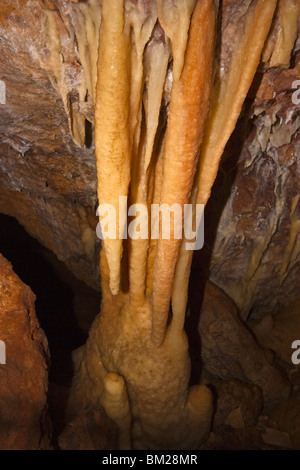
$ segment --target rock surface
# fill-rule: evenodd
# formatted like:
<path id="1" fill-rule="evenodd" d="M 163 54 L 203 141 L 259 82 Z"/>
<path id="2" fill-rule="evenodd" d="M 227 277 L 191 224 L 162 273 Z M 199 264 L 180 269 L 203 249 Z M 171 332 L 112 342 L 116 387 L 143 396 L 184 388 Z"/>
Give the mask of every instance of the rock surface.
<path id="1" fill-rule="evenodd" d="M 268 414 L 278 425 L 282 430 L 289 434 L 292 444 L 293 449 L 300 450 L 300 397 L 299 393 L 293 397 L 289 400 L 283 402 L 277 406 L 273 406 L 269 411 L 268 409 Z"/>
<path id="2" fill-rule="evenodd" d="M 47 413 L 48 362 L 49 362 L 47 341 L 43 331 L 39 326 L 35 313 L 34 303 L 35 297 L 31 290 L 17 277 L 8 261 L 0 255 L 0 338 L 6 346 L 6 364 L 0 364 L 0 450 L 32 450 L 49 448 L 49 434 L 50 428 Z"/>
<path id="3" fill-rule="evenodd" d="M 118 434 L 117 427 L 107 416 L 101 408 L 100 410 L 90 412 L 80 416 L 72 421 L 65 429 L 61 435 L 59 440 L 60 448 L 63 450 L 117 450 L 117 436 Z"/>
<path id="4" fill-rule="evenodd" d="M 259 386 L 262 390 L 265 403 L 283 399 L 289 396 L 291 386 L 284 374 L 275 364 L 270 363 L 269 359 L 261 348 L 256 342 L 253 336 L 240 318 L 234 303 L 219 289 L 208 281 L 205 290 L 199 325 L 199 331 L 202 348 L 201 352 L 204 370 L 213 377 L 224 380 L 235 379 Z"/>
<path id="5" fill-rule="evenodd" d="M 241 311 L 242 318 L 260 318 L 268 314 L 275 314 L 298 297 L 300 286 L 300 205 L 299 199 L 300 165 L 299 161 L 300 141 L 300 123 L 299 106 L 293 102 L 293 84 L 300 76 L 299 52 L 294 59 L 294 65 L 289 70 L 274 68 L 263 72 L 258 72 L 247 101 L 244 107 L 244 113 L 226 149 L 211 200 L 207 208 L 206 223 L 215 226 L 208 229 L 206 250 L 210 252 L 210 278 L 232 298 Z M 211 240 L 215 240 L 213 248 Z"/>
<path id="6" fill-rule="evenodd" d="M 262 395 L 259 387 L 241 382 L 237 380 L 230 380 L 228 381 L 218 381 L 213 383 L 213 385 L 216 390 L 217 395 L 216 410 L 213 422 L 213 431 L 218 434 L 222 433 L 226 425 L 236 429 L 240 429 L 246 426 L 251 426 L 255 425 L 261 412 L 263 404 Z"/>
<path id="7" fill-rule="evenodd" d="M 83 75 L 75 43 L 75 36 L 69 35 L 66 27 L 57 12 L 42 8 L 42 3 L 37 0 L 5 0 L 1 2 L 0 17 L 0 78 L 6 85 L 6 103 L 0 105 L 0 152 L 1 156 L 0 175 L 0 212 L 17 218 L 27 231 L 52 251 L 80 278 L 95 288 L 99 288 L 98 269 L 95 228 L 97 223 L 94 207 L 96 203 L 96 176 L 94 150 L 92 146 L 92 134 L 87 138 L 83 147 L 75 143 L 70 128 L 70 113 L 67 108 L 71 105 L 72 95 Z M 57 78 L 51 66 L 54 60 L 61 64 L 61 55 L 53 58 L 48 29 L 49 15 L 52 15 L 59 27 L 63 45 L 61 52 L 64 57 L 63 67 L 57 73 Z M 92 125 L 87 121 L 85 125 L 92 132 Z M 91 107 L 90 100 L 85 107 Z"/>
<path id="8" fill-rule="evenodd" d="M 296 300 L 286 307 L 276 315 L 268 315 L 258 322 L 252 322 L 249 324 L 257 339 L 264 348 L 268 348 L 275 352 L 278 357 L 287 365 L 292 366 L 292 357 L 293 350 L 291 347 L 293 342 L 300 337 L 300 318 L 299 314 L 300 308 L 300 300 Z"/>

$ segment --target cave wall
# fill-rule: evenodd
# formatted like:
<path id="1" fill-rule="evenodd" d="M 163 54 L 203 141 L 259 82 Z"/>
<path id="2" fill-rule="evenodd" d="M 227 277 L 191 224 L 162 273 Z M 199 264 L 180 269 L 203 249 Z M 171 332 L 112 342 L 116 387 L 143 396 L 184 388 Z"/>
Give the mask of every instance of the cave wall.
<path id="1" fill-rule="evenodd" d="M 34 304 L 35 296 L 29 287 L 22 282 L 14 272 L 11 264 L 0 254 L 0 327 L 1 341 L 5 346 L 5 354 L 1 354 L 0 369 L 0 450 L 27 450 L 50 449 L 51 425 L 48 414 L 47 402 L 49 355 L 47 339 L 36 317 Z"/>
<path id="2" fill-rule="evenodd" d="M 77 98 L 72 99 L 72 91 L 82 79 L 83 73 L 75 46 L 75 37 L 70 37 L 57 12 L 43 8 L 38 0 L 22 1 L 18 0 L 8 1 L 1 2 L 0 21 L 0 78 L 6 84 L 6 104 L 0 105 L 0 212 L 17 218 L 28 232 L 56 254 L 78 277 L 97 289 L 99 276 L 95 235 L 96 219 L 94 207 L 96 203 L 96 175 L 94 151 L 92 144 L 92 124 L 83 117 L 83 124 L 89 132 L 82 147 L 73 141 L 71 114 Z M 47 13 L 58 19 L 61 35 L 64 39 L 62 50 L 53 58 L 47 23 Z M 53 60 L 63 64 L 59 70 L 55 69 L 56 77 L 52 66 Z M 89 104 L 86 100 L 86 112 L 89 113 Z M 61 83 L 66 89 L 60 88 Z"/>
<path id="3" fill-rule="evenodd" d="M 277 313 L 286 305 L 299 297 L 300 281 L 300 205 L 299 200 L 300 184 L 300 165 L 299 161 L 300 145 L 300 119 L 299 106 L 294 103 L 295 90 L 292 85 L 300 75 L 299 53 L 295 55 L 290 69 L 271 68 L 263 72 L 259 71 L 245 106 L 245 112 L 225 152 L 208 213 L 209 215 L 221 204 L 221 213 L 212 254 L 210 278 L 232 298 L 240 309 L 243 317 L 259 317 L 268 313 Z M 228 195 L 225 205 L 219 199 L 222 194 Z"/>

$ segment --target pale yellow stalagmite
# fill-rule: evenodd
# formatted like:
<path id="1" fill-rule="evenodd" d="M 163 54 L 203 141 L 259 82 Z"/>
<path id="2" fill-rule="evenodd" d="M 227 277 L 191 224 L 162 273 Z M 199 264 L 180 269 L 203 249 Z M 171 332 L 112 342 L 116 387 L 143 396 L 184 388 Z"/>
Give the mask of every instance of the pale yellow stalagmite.
<path id="1" fill-rule="evenodd" d="M 276 0 L 253 0 L 246 16 L 238 43 L 234 46 L 228 71 L 213 88 L 217 17 L 220 10 L 217 0 L 102 0 L 95 124 L 99 203 L 112 203 L 117 209 L 118 224 L 119 196 L 128 196 L 130 203 L 144 203 L 149 210 L 150 203 L 183 205 L 188 202 L 205 204 L 209 196 L 224 147 L 234 127 L 255 72 L 276 5 Z M 174 220 L 171 219 L 171 240 L 125 240 L 128 263 L 121 264 L 125 279 L 129 278 L 129 289 L 119 289 L 122 240 L 104 240 L 100 258 L 101 284 L 102 291 L 101 312 L 92 325 L 87 343 L 77 355 L 76 372 L 72 389 L 70 407 L 78 413 L 103 407 L 109 417 L 119 426 L 119 449 L 198 449 L 210 433 L 213 408 L 213 398 L 210 389 L 204 385 L 189 386 L 191 371 L 187 337 L 183 327 L 184 323 L 191 252 L 179 252 L 180 240 L 174 237 Z M 173 316 L 167 328 L 171 292 L 173 305 Z M 124 228 L 122 224 L 117 227 L 117 238 Z"/>
<path id="2" fill-rule="evenodd" d="M 128 23 L 126 26 L 127 34 L 130 34 L 130 28 L 132 29 L 131 40 L 131 75 L 130 80 L 131 84 L 130 103 L 130 129 L 132 144 L 132 175 L 133 179 L 132 184 L 138 185 L 135 176 L 138 164 L 138 148 L 141 128 L 142 110 L 141 106 L 142 102 L 142 94 L 144 82 L 144 63 L 143 59 L 145 47 L 152 33 L 157 18 L 155 10 L 155 1 L 153 4 L 152 14 L 149 16 L 147 9 L 149 8 L 146 1 L 141 1 L 136 4 L 133 2 L 126 2 L 126 12 L 128 19 Z"/>
<path id="3" fill-rule="evenodd" d="M 152 204 L 159 204 L 162 184 L 163 174 L 163 159 L 165 144 L 165 135 L 164 137 L 161 146 L 157 161 L 155 168 L 155 172 L 153 172 L 152 178 L 153 178 L 151 198 Z M 147 255 L 147 263 L 146 286 L 146 293 L 149 297 L 153 292 L 153 280 L 154 266 L 157 244 L 158 239 L 151 238 L 149 242 L 149 247 Z"/>
<path id="4" fill-rule="evenodd" d="M 197 448 L 207 437 L 210 429 L 212 412 L 212 396 L 210 390 L 203 385 L 189 389 L 190 367 L 187 338 L 183 330 L 176 337 L 167 333 L 160 347 L 153 344 L 151 337 L 153 310 L 151 300 L 153 269 L 151 254 L 155 254 L 155 244 L 149 247 L 149 241 L 144 245 L 136 245 L 136 261 L 143 259 L 147 261 L 147 283 L 145 278 L 139 279 L 140 273 L 146 274 L 146 265 L 140 267 L 131 260 L 136 243 L 144 240 L 133 240 L 129 254 L 129 265 L 131 262 L 129 294 L 121 289 L 116 296 L 111 288 L 110 252 L 104 243 L 100 262 L 102 295 L 101 313 L 92 326 L 88 341 L 78 357 L 78 371 L 75 377 L 71 396 L 75 407 L 85 411 L 93 406 L 103 406 L 106 412 L 119 426 L 119 448 L 127 448 L 132 444 L 134 448 L 151 449 L 184 449 Z M 187 58 L 182 69 L 182 77 L 177 80 L 173 117 L 176 116 L 176 103 L 183 116 L 181 120 L 177 115 L 178 127 L 173 126 L 174 140 L 183 130 L 181 123 L 190 131 L 188 124 L 192 119 L 191 146 L 187 134 L 181 146 L 187 142 L 190 168 L 185 183 L 192 185 L 199 141 L 203 129 L 196 127 L 200 116 L 201 125 L 207 110 L 210 86 L 204 84 L 206 78 L 211 76 L 214 51 L 214 29 L 216 13 L 211 0 L 200 0 L 197 4 L 190 28 L 179 36 L 189 37 L 186 49 L 181 49 Z M 145 109 L 141 141 L 138 152 L 132 151 L 131 162 L 137 161 L 137 173 L 131 172 L 131 176 L 137 179 L 137 186 L 130 185 L 130 199 L 136 202 L 144 201 L 147 206 L 153 201 L 160 202 L 160 195 L 164 179 L 162 168 L 164 163 L 167 138 L 164 137 L 164 127 L 159 118 L 171 46 L 166 38 L 162 48 L 158 41 L 164 41 L 162 27 L 157 25 L 158 38 L 152 37 L 148 49 L 144 54 L 145 62 L 143 70 L 145 85 L 143 98 Z M 97 169 L 103 182 L 101 165 L 108 165 L 107 179 L 113 187 L 116 195 L 122 194 L 116 177 L 124 170 L 119 161 L 113 169 L 111 153 L 106 151 L 112 147 L 110 140 L 111 134 L 120 142 L 120 129 L 113 131 L 119 122 L 105 93 L 111 70 L 104 72 L 107 64 L 103 61 L 101 49 L 107 45 L 102 37 L 108 24 L 116 20 L 105 18 L 105 6 L 103 2 L 99 57 L 96 112 Z M 134 104 L 131 98 L 126 105 L 131 109 L 126 116 L 129 142 L 133 141 L 132 108 L 139 114 L 138 95 Z M 108 186 L 103 188 L 99 183 L 99 198 L 109 195 L 110 200 L 105 202 L 115 203 Z M 126 80 L 132 83 L 132 74 L 123 74 L 119 99 L 127 88 Z M 204 93 L 204 101 L 194 103 L 189 86 L 198 95 Z M 140 296 L 138 303 L 135 296 L 139 288 L 145 291 L 146 284 L 149 288 L 146 296 Z M 108 129 L 104 127 L 103 116 L 111 119 Z M 208 71 L 198 76 L 199 68 L 207 66 Z M 211 46 L 207 49 L 207 37 L 208 30 Z M 180 193 L 190 192 L 188 188 L 182 187 Z M 114 57 L 111 52 L 110 64 L 114 64 Z M 159 58 L 164 65 L 160 71 Z M 184 29 L 187 22 L 183 22 L 180 27 Z M 99 100 L 102 96 L 102 114 Z M 125 32 L 129 29 L 125 19 Z M 109 14 L 115 15 L 113 8 Z M 182 198 L 188 200 L 188 194 Z M 183 152 L 179 157 L 183 160 Z"/>
<path id="5" fill-rule="evenodd" d="M 143 198 L 147 198 L 148 195 L 147 186 L 149 179 L 149 167 L 153 151 L 154 143 L 159 121 L 159 117 L 164 86 L 166 78 L 168 63 L 170 55 L 170 45 L 168 40 L 165 36 L 165 42 L 161 42 L 158 40 L 153 40 L 146 50 L 145 58 L 146 68 L 146 75 L 148 79 L 147 97 L 145 97 L 145 115 L 147 132 L 146 137 L 141 180 L 140 184 Z"/>
<path id="6" fill-rule="evenodd" d="M 141 175 L 143 171 L 144 148 L 140 143 L 141 139 L 146 138 L 150 144 L 149 137 L 151 138 L 150 129 L 148 125 L 149 121 L 154 122 L 153 141 L 158 123 L 158 116 L 156 117 L 155 99 L 153 99 L 152 107 L 148 98 L 146 108 L 147 118 L 142 130 L 142 109 L 143 91 L 147 74 L 144 69 L 149 66 L 147 56 L 150 54 L 145 52 L 145 47 L 153 33 L 154 26 L 157 20 L 156 9 L 156 3 L 153 2 L 152 13 L 149 17 L 149 5 L 146 1 L 142 1 L 137 4 L 129 3 L 129 7 L 127 8 L 128 18 L 130 18 L 129 24 L 132 28 L 131 77 L 130 125 L 132 143 L 131 166 L 131 171 L 130 202 L 136 204 L 141 203 L 147 205 L 147 200 L 141 192 Z M 146 267 L 148 240 L 131 240 L 129 242 L 130 255 L 129 260 L 129 278 L 131 298 L 133 302 L 141 303 L 144 297 L 145 289 Z M 164 82 L 169 54 L 169 48 L 163 46 L 161 53 L 156 57 L 163 61 L 160 65 L 160 72 L 156 78 L 156 83 L 160 87 L 154 91 L 158 95 L 159 103 L 158 114 L 160 109 L 162 89 Z M 152 149 L 148 144 L 148 153 L 152 154 Z M 140 134 L 146 132 L 146 137 Z M 151 98 L 155 98 L 152 93 Z M 149 42 L 155 42 L 153 39 Z"/>
<path id="7" fill-rule="evenodd" d="M 259 63 L 263 47 L 271 25 L 277 2 L 277 0 L 257 0 L 248 12 L 245 27 L 245 31 L 238 46 L 234 50 L 230 64 L 230 68 L 226 77 L 223 78 L 222 82 L 215 87 L 212 99 L 212 104 L 201 151 L 196 202 L 200 204 L 206 204 L 211 192 L 212 185 L 215 179 L 218 170 L 220 157 L 240 115 L 243 104 L 253 79 Z"/>
<path id="8" fill-rule="evenodd" d="M 117 0 L 102 0 L 102 16 L 100 32 L 98 67 L 97 96 L 95 108 L 95 140 L 97 164 L 98 186 L 98 198 L 100 204 L 112 204 L 116 211 L 116 239 L 107 238 L 103 242 L 110 273 L 110 288 L 114 295 L 118 293 L 120 280 L 120 266 L 122 254 L 122 241 L 119 237 L 123 235 L 127 205 L 119 207 L 119 196 L 127 197 L 130 178 L 130 152 L 131 154 L 129 117 L 130 111 L 130 52 L 128 35 L 124 31 L 124 8 L 123 1 Z M 123 222 L 119 224 L 120 217 Z"/>
<path id="9" fill-rule="evenodd" d="M 173 66 L 173 81 L 179 80 L 183 67 L 188 37 L 189 27 L 192 13 L 196 4 L 197 0 L 178 0 L 176 3 L 171 0 L 157 0 L 158 10 L 158 15 L 160 23 L 164 29 L 171 41 L 173 49 L 173 57 L 174 61 Z"/>
<path id="10" fill-rule="evenodd" d="M 106 374 L 104 381 L 104 391 L 101 400 L 101 405 L 105 408 L 108 415 L 118 426 L 119 430 L 118 444 L 120 450 L 127 450 L 131 449 L 131 415 L 126 386 L 124 380 L 120 375 L 113 373 Z"/>
<path id="11" fill-rule="evenodd" d="M 227 75 L 215 83 L 212 95 L 210 112 L 206 126 L 201 150 L 198 174 L 195 183 L 195 189 L 193 203 L 206 205 L 219 168 L 219 163 L 226 144 L 235 126 L 248 91 L 253 80 L 272 21 L 276 6 L 277 0 L 257 0 L 248 10 L 243 34 L 232 55 Z M 179 258 L 177 264 L 172 294 L 172 307 L 174 320 L 178 328 L 183 327 L 187 299 L 189 275 L 193 252 L 185 250 L 186 239 L 182 239 Z"/>
<path id="12" fill-rule="evenodd" d="M 157 132 L 163 92 L 170 53 L 170 45 L 168 40 L 164 36 L 162 41 L 160 37 L 156 37 L 160 34 L 159 27 L 154 32 L 154 36 L 144 53 L 145 75 L 147 77 L 146 90 L 143 97 L 145 114 L 144 133 L 145 143 L 141 149 L 136 160 L 133 188 L 132 200 L 145 205 L 149 212 L 152 198 L 151 183 L 149 180 L 149 167 L 154 151 L 154 143 Z M 144 300 L 146 285 L 147 255 L 148 255 L 149 239 L 130 240 L 130 247 L 129 271 L 130 289 L 130 294 L 133 301 L 140 302 Z"/>
<path id="13" fill-rule="evenodd" d="M 182 210 L 189 199 L 196 168 L 208 106 L 213 75 L 213 54 L 215 43 L 216 12 L 214 0 L 203 0 L 197 3 L 192 17 L 182 70 L 177 72 L 178 77 L 173 81 L 164 155 L 162 191 L 160 200 L 161 204 L 179 204 Z M 171 239 L 158 239 L 157 251 L 155 260 L 153 282 L 153 301 L 152 338 L 154 343 L 158 345 L 163 341 L 168 316 L 174 272 L 180 243 L 180 238 L 175 238 L 174 225 L 174 219 L 171 218 Z M 173 49 L 174 67 L 177 71 L 176 59 L 184 49 L 179 41 L 179 51 Z M 184 26 L 188 27 L 190 23 L 186 22 Z"/>
<path id="14" fill-rule="evenodd" d="M 270 40 L 269 49 L 267 46 L 262 59 L 271 67 L 289 67 L 290 63 L 291 54 L 297 38 L 297 32 L 300 15 L 300 0 L 279 0 L 278 7 L 278 15 L 277 22 L 275 26 L 275 38 L 271 37 Z"/>

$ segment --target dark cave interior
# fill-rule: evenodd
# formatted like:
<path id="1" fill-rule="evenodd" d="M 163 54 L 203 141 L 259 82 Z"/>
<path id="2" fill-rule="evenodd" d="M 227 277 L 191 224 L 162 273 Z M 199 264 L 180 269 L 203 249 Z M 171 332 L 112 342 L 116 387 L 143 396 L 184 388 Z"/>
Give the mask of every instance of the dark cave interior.
<path id="1" fill-rule="evenodd" d="M 35 238 L 31 237 L 19 223 L 13 218 L 0 213 L 0 251 L 12 265 L 15 272 L 25 284 L 29 285 L 36 297 L 35 305 L 37 317 L 47 337 L 50 351 L 49 384 L 48 400 L 49 404 L 49 412 L 53 428 L 53 445 L 57 447 L 57 439 L 65 425 L 65 416 L 68 393 L 73 376 L 72 351 L 85 343 L 90 325 L 95 317 L 99 312 L 100 294 L 75 277 L 56 256 L 38 242 Z"/>

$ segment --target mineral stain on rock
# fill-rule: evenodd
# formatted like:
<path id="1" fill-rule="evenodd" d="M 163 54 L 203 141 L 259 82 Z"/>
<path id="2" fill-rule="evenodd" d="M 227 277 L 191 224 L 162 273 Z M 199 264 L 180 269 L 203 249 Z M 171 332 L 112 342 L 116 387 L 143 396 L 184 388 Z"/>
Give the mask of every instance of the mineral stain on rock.
<path id="1" fill-rule="evenodd" d="M 35 297 L 30 288 L 17 277 L 8 261 L 0 255 L 0 331 L 1 339 L 6 345 L 6 361 L 0 365 L 0 446 L 1 450 L 31 450 L 46 449 L 50 447 L 50 434 L 49 419 L 47 415 L 47 398 L 49 351 L 46 337 L 36 318 L 34 305 Z"/>

